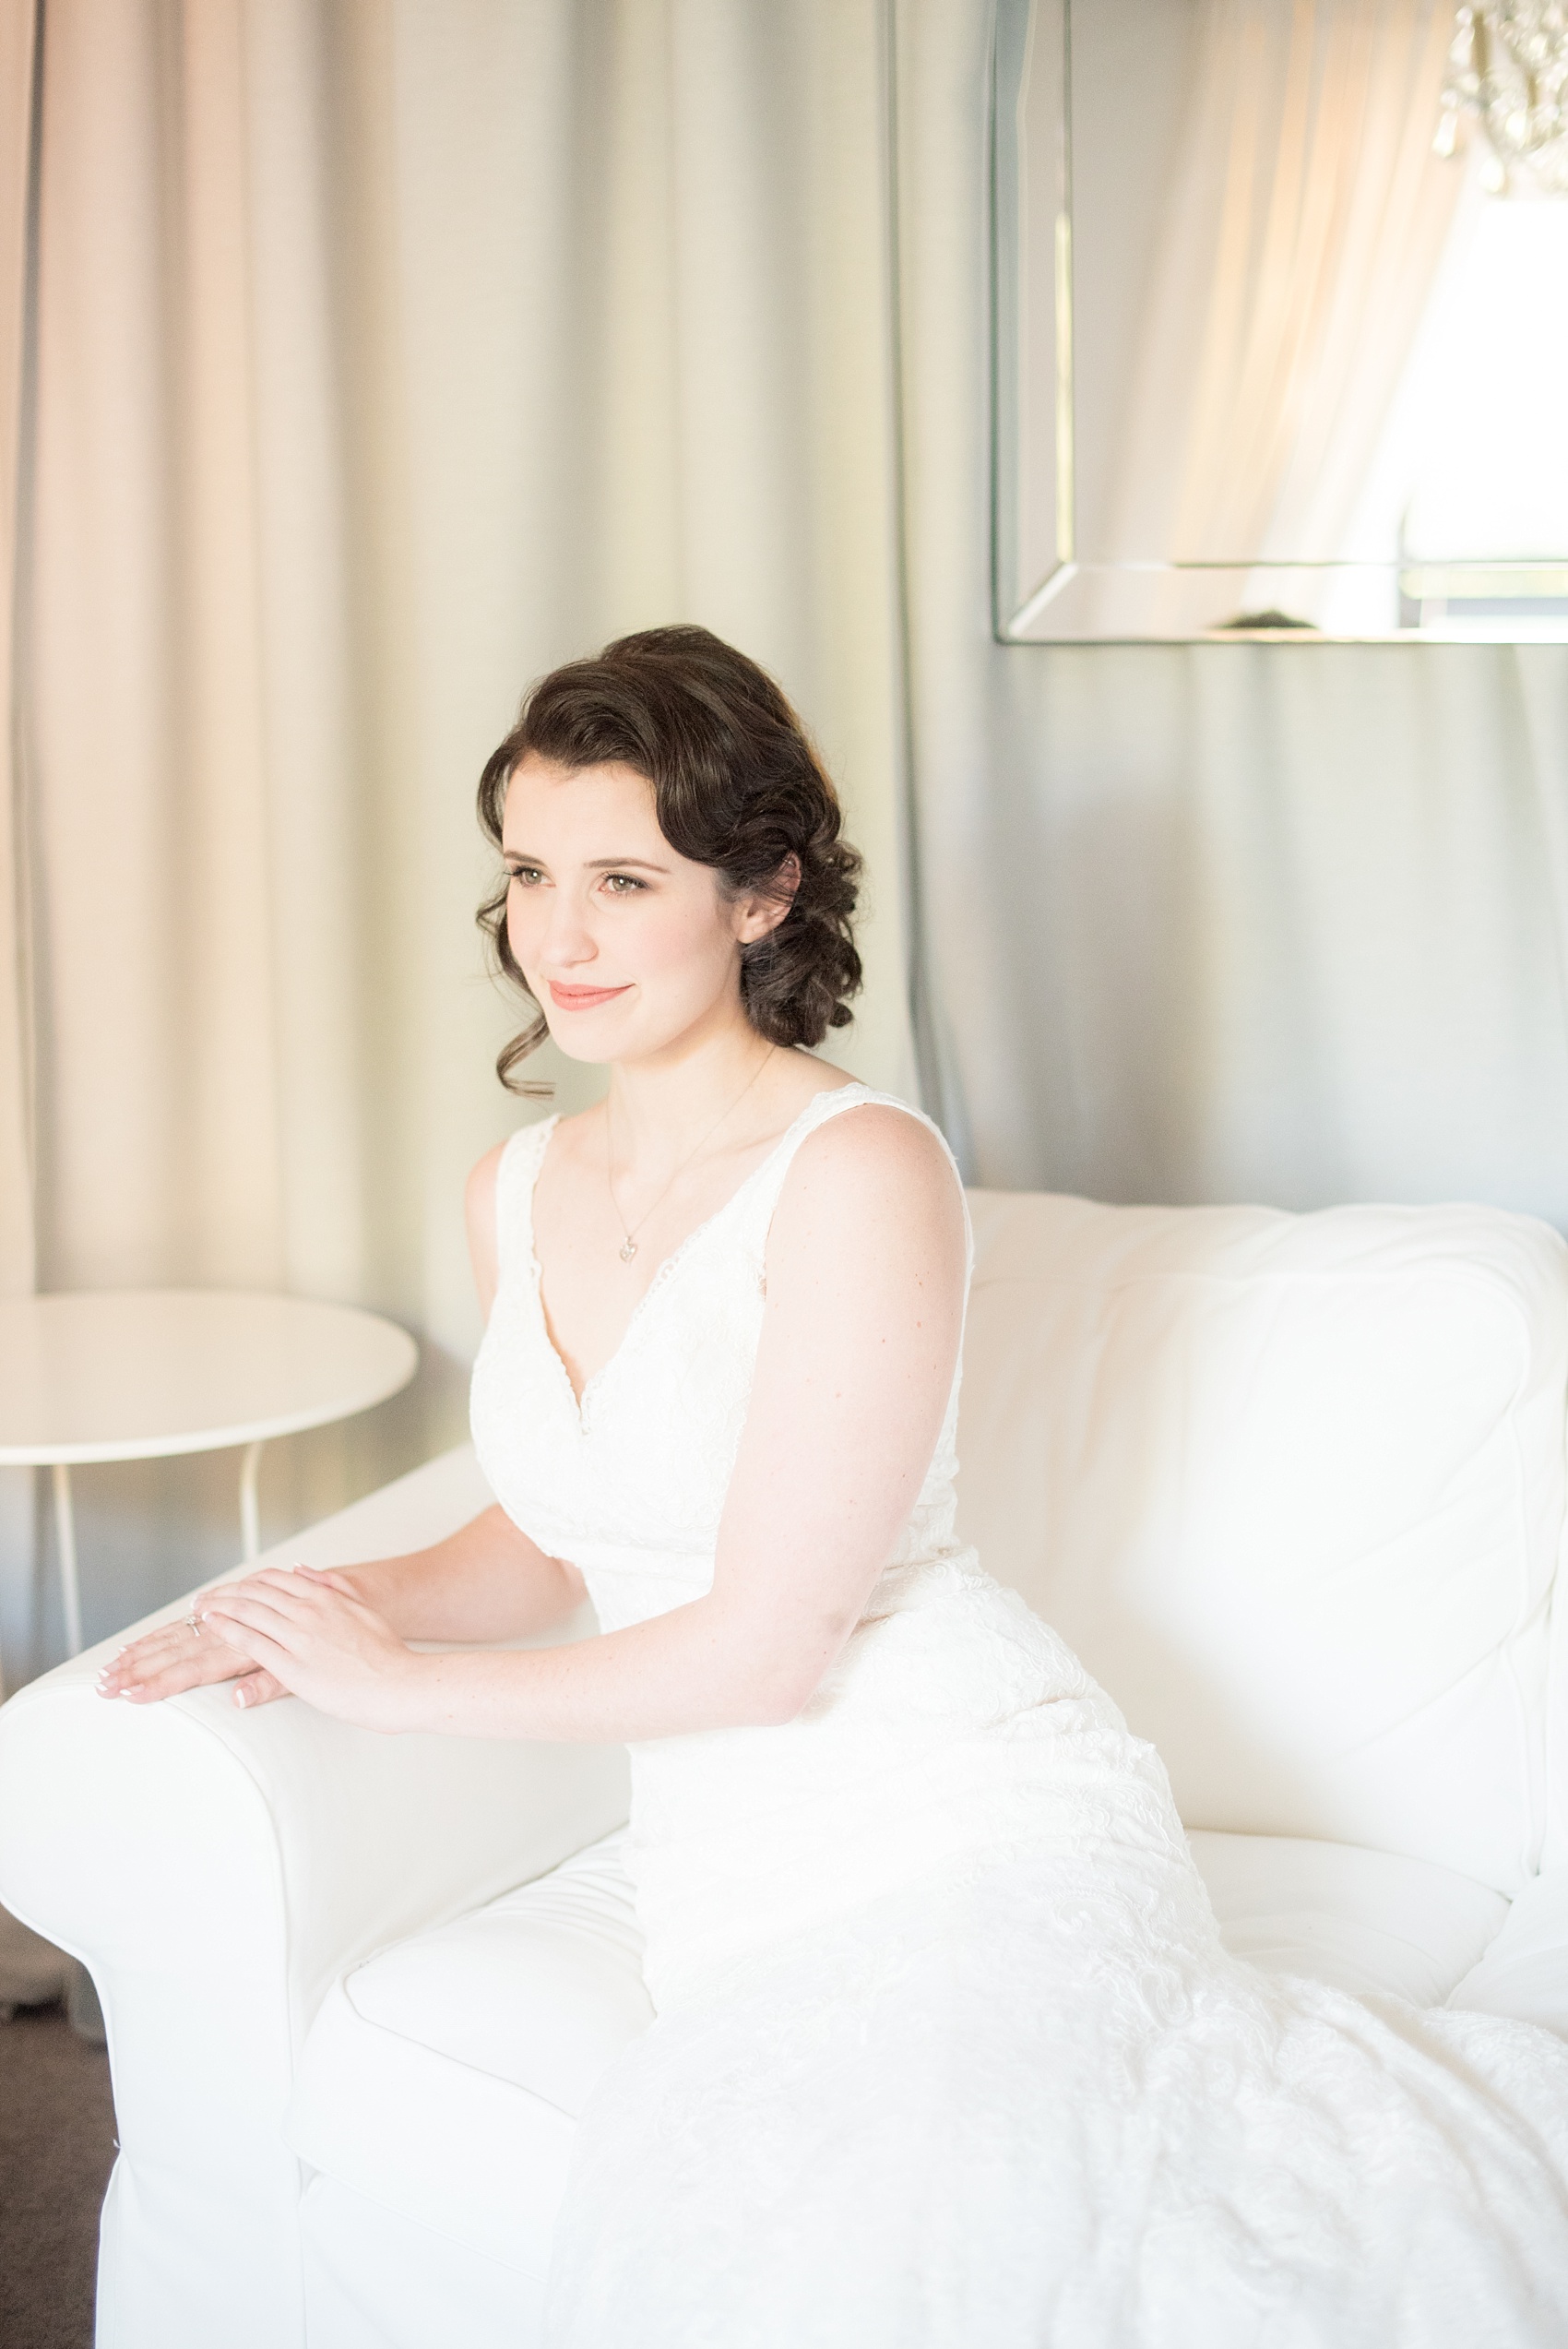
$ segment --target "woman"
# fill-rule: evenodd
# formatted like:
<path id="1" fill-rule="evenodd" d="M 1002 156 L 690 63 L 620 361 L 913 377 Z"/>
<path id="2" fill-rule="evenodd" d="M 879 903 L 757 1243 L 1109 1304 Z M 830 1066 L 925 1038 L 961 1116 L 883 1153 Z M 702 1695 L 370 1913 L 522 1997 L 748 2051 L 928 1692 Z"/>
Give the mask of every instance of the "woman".
<path id="1" fill-rule="evenodd" d="M 140 1701 L 230 1676 L 241 1704 L 291 1694 L 378 1730 L 629 1741 L 636 1795 L 627 1852 L 659 2021 L 607 2077 L 583 2125 L 551 2284 L 551 2339 L 576 2349 L 755 2349 L 841 2342 L 857 2349 L 1360 2349 L 1568 2339 L 1568 2048 L 1524 2026 L 1361 2003 L 1311 1984 L 1271 1981 L 1225 1956 L 1158 1763 L 1054 1635 L 955 1541 L 953 1447 L 968 1244 L 961 1195 L 948 1151 L 928 1121 L 811 1056 L 859 982 L 849 926 L 857 874 L 832 792 L 785 700 L 760 670 L 700 629 L 634 636 L 545 680 L 484 771 L 480 811 L 508 870 L 491 918 L 502 965 L 542 1009 L 501 1059 L 504 1079 L 548 1029 L 569 1055 L 612 1064 L 602 1106 L 523 1128 L 470 1178 L 469 1232 L 488 1326 L 473 1378 L 473 1431 L 500 1505 L 430 1552 L 336 1573 L 267 1571 L 208 1595 L 199 1621 L 138 1641 L 104 1675 L 104 1692 Z M 409 1640 L 493 1641 L 563 1617 L 588 1592 L 600 1635 L 538 1651 L 415 1654 Z"/>

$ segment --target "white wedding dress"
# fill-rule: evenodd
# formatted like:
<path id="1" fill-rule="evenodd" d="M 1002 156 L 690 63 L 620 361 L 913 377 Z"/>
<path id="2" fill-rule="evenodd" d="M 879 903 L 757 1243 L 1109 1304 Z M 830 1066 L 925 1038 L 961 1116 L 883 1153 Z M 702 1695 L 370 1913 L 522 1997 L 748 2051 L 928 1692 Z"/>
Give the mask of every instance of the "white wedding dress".
<path id="1" fill-rule="evenodd" d="M 549 2337 L 555 2349 L 1510 2349 L 1568 2344 L 1568 2045 L 1534 2028 L 1267 1977 L 1225 1954 L 1158 1762 L 1056 1635 L 954 1538 L 957 1381 L 918 1504 L 854 1635 L 805 1711 L 788 1726 L 683 1735 L 634 1747 L 629 1863 L 658 2021 L 605 2079 L 583 2121 L 551 2278 Z M 473 1379 L 473 1434 L 495 1495 L 533 1541 L 580 1568 L 606 1630 L 648 1617 L 705 1592 L 759 1343 L 769 1222 L 796 1151 L 826 1119 L 881 1097 L 858 1085 L 818 1095 L 733 1198 L 660 1267 L 615 1354 L 577 1399 L 546 1330 L 531 1233 L 531 1194 L 554 1119 L 521 1130 L 505 1151 L 497 1188 L 500 1286 Z"/>

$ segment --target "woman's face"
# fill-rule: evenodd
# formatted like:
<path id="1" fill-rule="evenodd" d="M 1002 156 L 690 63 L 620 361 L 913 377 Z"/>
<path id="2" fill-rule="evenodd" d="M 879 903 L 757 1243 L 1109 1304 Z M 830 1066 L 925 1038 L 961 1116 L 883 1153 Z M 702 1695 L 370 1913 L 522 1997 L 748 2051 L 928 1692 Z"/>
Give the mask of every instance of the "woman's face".
<path id="1" fill-rule="evenodd" d="M 642 1059 L 745 1019 L 739 993 L 740 945 L 775 926 L 782 909 L 755 899 L 726 899 L 715 869 L 678 855 L 659 829 L 652 787 L 638 772 L 616 763 L 572 769 L 530 754 L 513 770 L 505 798 L 503 854 L 511 876 L 505 918 L 510 948 L 543 1011 L 554 1041 L 573 1058 L 594 1062 Z"/>

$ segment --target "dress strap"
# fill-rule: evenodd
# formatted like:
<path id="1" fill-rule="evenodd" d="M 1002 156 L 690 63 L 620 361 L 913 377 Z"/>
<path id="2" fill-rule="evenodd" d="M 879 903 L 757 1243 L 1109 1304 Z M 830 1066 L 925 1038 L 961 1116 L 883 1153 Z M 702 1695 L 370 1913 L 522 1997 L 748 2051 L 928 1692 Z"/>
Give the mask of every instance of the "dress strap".
<path id="1" fill-rule="evenodd" d="M 532 1206 L 534 1189 L 548 1142 L 559 1120 L 558 1113 L 517 1129 L 505 1144 L 497 1167 L 495 1192 L 495 1228 L 498 1277 L 505 1282 L 516 1266 L 529 1267 L 533 1253 Z"/>
<path id="2" fill-rule="evenodd" d="M 783 1185 L 795 1154 L 809 1136 L 835 1116 L 863 1105 L 891 1108 L 921 1123 L 935 1137 L 953 1172 L 964 1213 L 967 1272 L 972 1272 L 974 1246 L 961 1171 L 944 1133 L 929 1115 L 896 1095 L 874 1091 L 858 1080 L 843 1087 L 826 1091 L 813 1098 L 760 1173 L 748 1220 L 759 1250 L 763 1250 Z"/>

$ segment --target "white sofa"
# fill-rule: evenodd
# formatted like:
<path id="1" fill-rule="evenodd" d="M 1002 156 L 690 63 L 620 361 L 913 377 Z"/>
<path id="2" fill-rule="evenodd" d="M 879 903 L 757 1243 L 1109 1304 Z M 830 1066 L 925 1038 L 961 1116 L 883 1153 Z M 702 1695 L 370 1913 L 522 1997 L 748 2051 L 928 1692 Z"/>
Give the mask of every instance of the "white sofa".
<path id="1" fill-rule="evenodd" d="M 991 1567 L 1054 1621 L 1163 1755 L 1229 1941 L 1258 1964 L 1568 2027 L 1568 1602 L 1550 1607 L 1564 1529 L 1568 1367 L 1568 1249 L 1544 1226 L 1481 1209 L 1345 1209 L 1300 1219 L 1258 1210 L 1120 1210 L 1062 1198 L 980 1194 L 961 1444 L 964 1528 Z M 91 1966 L 106 2013 L 122 2145 L 103 2217 L 99 2343 L 113 2349 L 523 2349 L 538 2337 L 541 2283 L 577 2115 L 601 2070 L 647 2021 L 634 1920 L 595 1846 L 624 1818 L 627 1779 L 619 1751 L 372 1737 L 289 1702 L 246 1717 L 211 1690 L 148 1711 L 95 1699 L 97 1651 L 46 1675 L 0 1710 L 0 1901 Z M 274 1554 L 344 1562 L 428 1541 L 484 1504 L 486 1490 L 467 1450 L 438 1460 Z"/>

